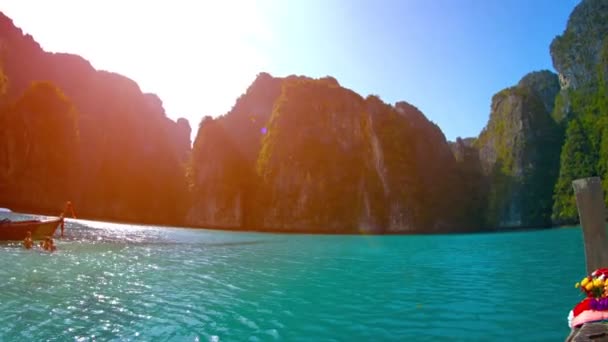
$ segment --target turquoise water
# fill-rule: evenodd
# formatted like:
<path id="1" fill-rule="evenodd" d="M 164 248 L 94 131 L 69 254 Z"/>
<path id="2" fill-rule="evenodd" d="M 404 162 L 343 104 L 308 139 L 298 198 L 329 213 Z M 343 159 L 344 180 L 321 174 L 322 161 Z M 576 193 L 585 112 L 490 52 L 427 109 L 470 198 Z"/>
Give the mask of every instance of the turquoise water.
<path id="1" fill-rule="evenodd" d="M 391 341 L 448 339 L 453 340 L 515 340 L 519 341 L 564 340 L 569 331 L 566 318 L 569 310 L 580 298 L 573 284 L 583 276 L 584 266 L 581 230 L 577 228 L 495 234 L 429 236 L 328 236 L 243 233 L 137 226 L 78 220 L 68 222 L 65 239 L 57 241 L 58 251 L 52 254 L 22 249 L 15 243 L 0 243 L 0 340 L 13 341 L 28 340 L 233 341 Z"/>

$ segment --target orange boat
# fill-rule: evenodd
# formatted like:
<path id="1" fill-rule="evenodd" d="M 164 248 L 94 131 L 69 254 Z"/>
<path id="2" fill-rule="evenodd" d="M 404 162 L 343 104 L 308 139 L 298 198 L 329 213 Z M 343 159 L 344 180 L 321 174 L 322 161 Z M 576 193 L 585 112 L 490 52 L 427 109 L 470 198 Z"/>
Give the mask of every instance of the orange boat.
<path id="1" fill-rule="evenodd" d="M 63 223 L 63 214 L 57 219 L 40 220 L 13 221 L 6 219 L 0 221 L 0 240 L 24 240 L 29 230 L 31 232 L 33 240 L 39 240 L 43 239 L 47 236 L 53 236 L 58 227 Z"/>
<path id="2" fill-rule="evenodd" d="M 52 237 L 55 233 L 58 227 L 61 225 L 61 235 L 63 238 L 64 228 L 64 213 L 71 211 L 72 217 L 76 218 L 71 201 L 67 201 L 63 211 L 59 217 L 54 219 L 38 220 L 12 221 L 9 219 L 0 220 L 0 241 L 15 240 L 24 240 L 29 230 L 33 240 L 41 240 L 48 236 Z"/>

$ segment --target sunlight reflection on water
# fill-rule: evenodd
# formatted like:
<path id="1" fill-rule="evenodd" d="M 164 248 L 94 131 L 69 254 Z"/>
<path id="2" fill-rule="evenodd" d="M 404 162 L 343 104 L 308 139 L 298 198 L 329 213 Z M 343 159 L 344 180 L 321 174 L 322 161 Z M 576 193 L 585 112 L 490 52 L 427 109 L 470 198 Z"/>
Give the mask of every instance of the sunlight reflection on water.
<path id="1" fill-rule="evenodd" d="M 572 285 L 584 269 L 580 229 L 563 229 L 522 233 L 437 236 L 330 236 L 242 233 L 129 225 L 70 219 L 66 225 L 66 238 L 57 240 L 58 251 L 52 254 L 23 250 L 18 242 L 0 244 L 0 340 L 173 340 L 177 341 L 286 340 L 479 340 L 496 339 L 525 341 L 564 339 L 567 333 L 566 317 L 569 309 L 579 299 Z"/>

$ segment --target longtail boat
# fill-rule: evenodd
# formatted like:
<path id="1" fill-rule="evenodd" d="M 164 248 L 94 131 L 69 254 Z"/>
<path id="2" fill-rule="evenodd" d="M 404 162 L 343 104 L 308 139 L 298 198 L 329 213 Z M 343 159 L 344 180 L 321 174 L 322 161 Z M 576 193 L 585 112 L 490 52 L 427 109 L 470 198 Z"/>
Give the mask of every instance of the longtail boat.
<path id="1" fill-rule="evenodd" d="M 43 220 L 36 220 L 14 221 L 7 219 L 0 220 L 0 241 L 13 240 L 24 240 L 29 230 L 33 240 L 39 240 L 43 239 L 47 236 L 53 236 L 58 227 L 63 223 L 63 214 L 59 218 Z"/>
<path id="2" fill-rule="evenodd" d="M 20 240 L 24 240 L 28 231 L 31 232 L 31 236 L 33 240 L 40 240 L 54 235 L 58 227 L 61 225 L 61 235 L 63 238 L 64 228 L 64 213 L 71 211 L 72 217 L 76 219 L 76 216 L 72 204 L 69 200 L 66 204 L 63 211 L 58 218 L 41 220 L 35 220 L 13 221 L 9 219 L 4 219 L 0 220 L 0 241 Z"/>

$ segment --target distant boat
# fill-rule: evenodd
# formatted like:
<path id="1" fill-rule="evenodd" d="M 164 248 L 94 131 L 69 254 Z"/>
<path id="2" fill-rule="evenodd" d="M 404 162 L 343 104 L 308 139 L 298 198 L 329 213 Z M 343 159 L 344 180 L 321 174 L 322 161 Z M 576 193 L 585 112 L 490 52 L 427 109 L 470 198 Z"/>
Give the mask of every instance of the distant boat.
<path id="1" fill-rule="evenodd" d="M 0 241 L 15 240 L 24 240 L 29 230 L 31 232 L 33 240 L 39 240 L 43 239 L 47 236 L 53 236 L 59 225 L 63 223 L 63 215 L 58 218 L 53 219 L 41 220 L 12 221 L 8 219 L 0 220 Z"/>

